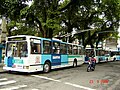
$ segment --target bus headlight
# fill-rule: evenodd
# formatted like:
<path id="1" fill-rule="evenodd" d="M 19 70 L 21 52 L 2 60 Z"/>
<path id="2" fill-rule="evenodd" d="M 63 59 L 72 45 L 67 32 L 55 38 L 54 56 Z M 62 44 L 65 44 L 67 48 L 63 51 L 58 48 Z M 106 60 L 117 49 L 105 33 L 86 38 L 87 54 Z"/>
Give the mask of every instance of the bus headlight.
<path id="1" fill-rule="evenodd" d="M 16 68 L 16 65 L 12 65 L 12 68 Z"/>
<path id="2" fill-rule="evenodd" d="M 29 66 L 24 66 L 24 69 L 29 69 Z"/>

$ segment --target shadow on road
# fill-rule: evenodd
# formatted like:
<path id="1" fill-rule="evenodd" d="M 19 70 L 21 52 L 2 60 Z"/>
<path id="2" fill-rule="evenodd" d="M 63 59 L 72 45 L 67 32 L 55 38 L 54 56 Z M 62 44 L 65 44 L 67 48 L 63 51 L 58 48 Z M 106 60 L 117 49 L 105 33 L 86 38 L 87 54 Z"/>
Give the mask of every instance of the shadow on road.
<path id="1" fill-rule="evenodd" d="M 24 76 L 36 75 L 41 74 L 41 75 L 45 74 L 49 74 L 47 73 L 42 72 L 44 71 L 30 72 L 32 73 L 23 72 L 9 71 L 0 71 L 0 74 L 5 73 L 19 75 L 26 75 Z M 79 66 L 82 70 L 85 66 L 87 69 L 87 65 L 89 64 L 82 64 L 84 65 L 80 65 L 74 68 L 75 67 L 69 66 L 71 67 L 66 67 L 62 68 L 52 69 L 49 73 L 58 71 L 62 70 L 60 71 L 64 70 L 69 69 L 67 70 L 71 69 L 75 69 L 75 70 L 79 69 Z M 118 61 L 116 62 L 101 62 L 96 64 L 97 66 L 106 65 L 108 63 L 115 63 L 120 62 Z M 83 68 L 82 69 L 82 67 L 83 67 Z"/>
<path id="2" fill-rule="evenodd" d="M 41 75 L 45 74 L 49 74 L 47 73 L 42 72 L 44 71 L 31 72 L 22 72 L 10 71 L 2 71 L 4 72 L 0 72 L 1 73 L 5 73 L 17 75 L 23 75 L 28 76 L 41 74 Z M 71 67 L 66 67 L 54 69 L 52 69 L 49 73 L 58 71 L 62 70 L 61 71 L 63 70 L 75 68 L 80 67 L 82 67 L 82 65 L 80 65 L 76 67 L 69 66 Z"/>

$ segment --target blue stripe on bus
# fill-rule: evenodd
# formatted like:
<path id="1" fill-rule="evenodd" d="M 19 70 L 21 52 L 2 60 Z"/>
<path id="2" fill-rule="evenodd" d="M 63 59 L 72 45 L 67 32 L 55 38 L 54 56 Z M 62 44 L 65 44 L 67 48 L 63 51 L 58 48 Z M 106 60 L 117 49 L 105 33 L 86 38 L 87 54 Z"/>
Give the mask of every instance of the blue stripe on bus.
<path id="1" fill-rule="evenodd" d="M 101 56 L 101 58 L 104 62 L 105 59 L 105 56 Z"/>
<path id="2" fill-rule="evenodd" d="M 116 60 L 120 60 L 120 56 L 116 56 Z"/>
<path id="3" fill-rule="evenodd" d="M 105 56 L 98 56 L 98 57 L 101 61 L 105 61 L 105 59 L 106 61 Z"/>
<path id="4" fill-rule="evenodd" d="M 51 61 L 52 65 L 52 66 L 61 65 L 61 55 L 59 54 L 52 54 L 51 59 L 52 57 L 52 63 Z"/>
<path id="5" fill-rule="evenodd" d="M 6 64 L 7 66 L 8 61 L 8 57 L 5 57 L 4 60 L 4 64 Z"/>
<path id="6" fill-rule="evenodd" d="M 8 60 L 7 65 L 8 67 L 12 67 L 13 65 L 13 57 L 9 57 L 7 58 Z"/>
<path id="7" fill-rule="evenodd" d="M 64 64 L 68 64 L 68 55 L 61 55 L 61 64 L 63 65 Z"/>
<path id="8" fill-rule="evenodd" d="M 55 54 L 51 54 L 53 55 L 47 54 L 42 54 L 41 57 L 41 64 L 44 64 L 46 60 L 50 60 L 50 61 L 52 65 L 53 66 L 60 65 L 63 64 L 61 65 L 68 64 L 68 55 L 66 54 L 67 55 Z"/>
<path id="9" fill-rule="evenodd" d="M 44 64 L 46 60 L 50 60 L 51 62 L 51 54 L 42 54 L 41 57 L 41 64 Z"/>

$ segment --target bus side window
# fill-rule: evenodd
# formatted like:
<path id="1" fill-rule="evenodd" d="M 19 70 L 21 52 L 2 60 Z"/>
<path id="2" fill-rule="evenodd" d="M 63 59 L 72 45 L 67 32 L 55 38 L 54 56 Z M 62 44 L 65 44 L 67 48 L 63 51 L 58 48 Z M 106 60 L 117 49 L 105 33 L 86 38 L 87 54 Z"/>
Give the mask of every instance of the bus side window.
<path id="1" fill-rule="evenodd" d="M 68 44 L 68 54 L 70 54 L 71 56 L 72 52 L 72 45 Z"/>
<path id="2" fill-rule="evenodd" d="M 52 52 L 55 54 L 60 54 L 60 42 L 53 42 Z"/>
<path id="3" fill-rule="evenodd" d="M 79 46 L 78 49 L 78 54 L 80 55 L 84 55 L 84 49 L 83 48 Z"/>
<path id="4" fill-rule="evenodd" d="M 61 53 L 62 54 L 67 54 L 67 45 L 66 44 L 62 44 L 60 45 Z"/>
<path id="5" fill-rule="evenodd" d="M 75 44 L 73 47 L 73 54 L 76 55 L 78 54 L 78 48 Z"/>
<path id="6" fill-rule="evenodd" d="M 46 47 L 44 47 L 44 51 L 43 51 L 46 55 L 48 52 L 48 48 Z"/>
<path id="7" fill-rule="evenodd" d="M 41 48 L 40 43 L 35 43 L 31 42 L 31 54 L 40 54 L 41 51 L 40 46 Z"/>
<path id="8" fill-rule="evenodd" d="M 50 54 L 50 46 L 46 46 L 45 48 L 44 46 L 44 50 L 43 53 L 48 54 Z"/>
<path id="9" fill-rule="evenodd" d="M 46 54 L 50 54 L 51 52 L 51 42 L 50 41 L 44 40 L 43 43 L 43 53 Z"/>

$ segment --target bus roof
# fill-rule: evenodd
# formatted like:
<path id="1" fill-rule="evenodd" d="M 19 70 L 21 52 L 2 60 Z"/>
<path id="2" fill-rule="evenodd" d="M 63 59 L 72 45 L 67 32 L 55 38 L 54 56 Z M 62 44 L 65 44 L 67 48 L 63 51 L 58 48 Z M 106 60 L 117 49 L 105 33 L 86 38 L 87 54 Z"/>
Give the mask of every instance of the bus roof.
<path id="1" fill-rule="evenodd" d="M 10 36 L 6 38 L 10 39 L 15 38 L 19 38 L 20 36 L 20 38 L 24 37 L 33 38 L 44 40 L 52 41 L 56 41 L 64 44 L 75 45 L 83 47 L 84 46 L 72 43 L 63 42 L 63 41 L 55 38 L 51 38 L 53 39 L 39 37 L 30 35 L 18 35 L 14 36 Z"/>
<path id="2" fill-rule="evenodd" d="M 45 40 L 52 40 L 48 38 L 36 37 L 38 36 L 26 35 L 18 35 L 14 36 L 6 37 L 8 38 L 13 38 L 24 37 L 33 38 Z"/>

